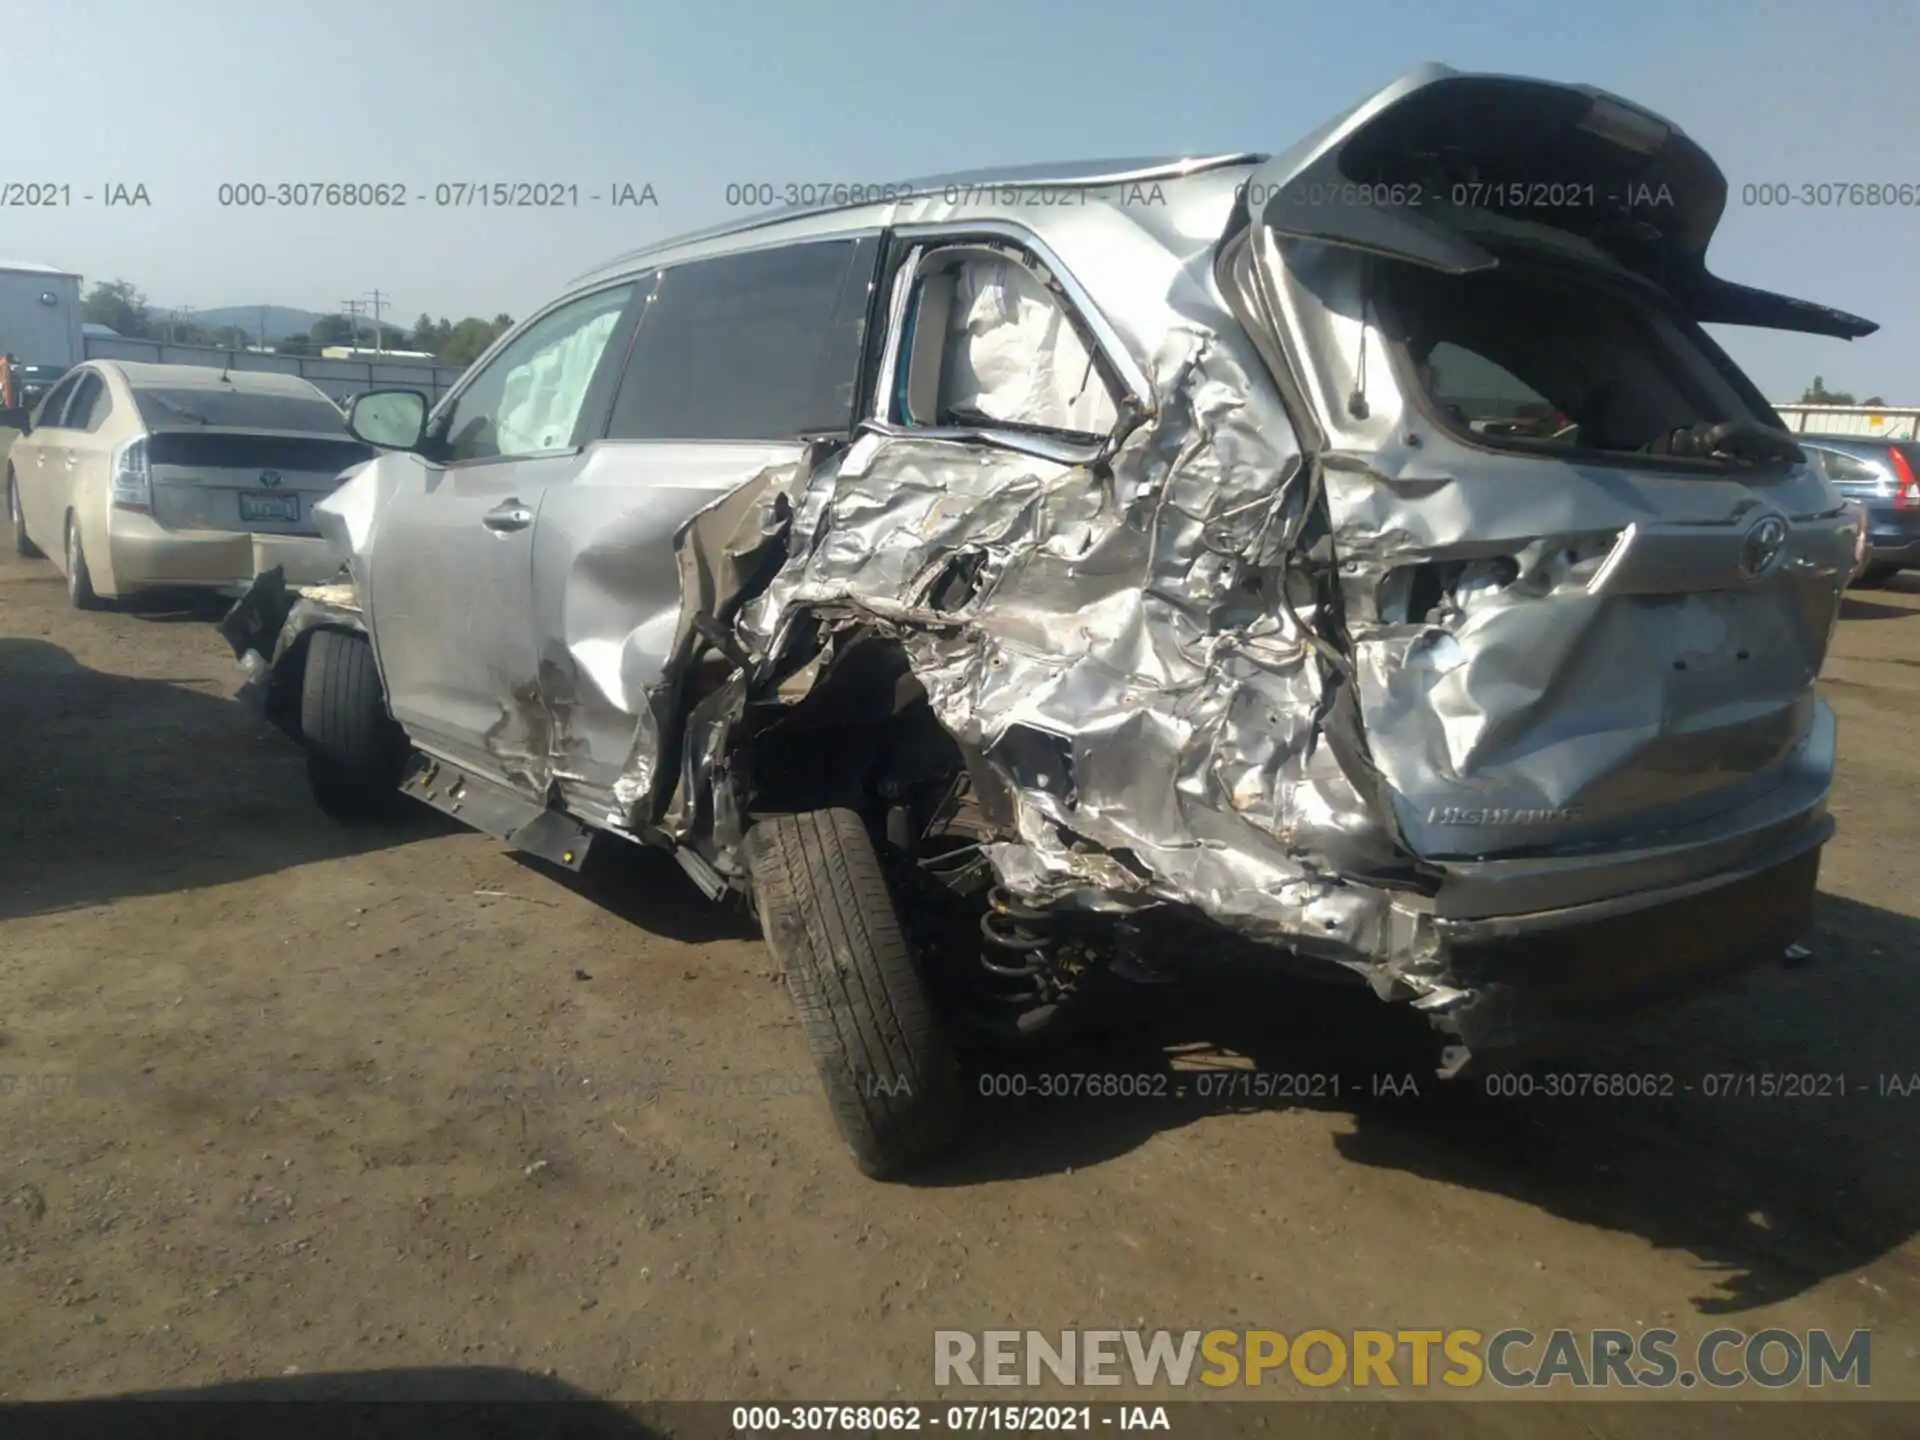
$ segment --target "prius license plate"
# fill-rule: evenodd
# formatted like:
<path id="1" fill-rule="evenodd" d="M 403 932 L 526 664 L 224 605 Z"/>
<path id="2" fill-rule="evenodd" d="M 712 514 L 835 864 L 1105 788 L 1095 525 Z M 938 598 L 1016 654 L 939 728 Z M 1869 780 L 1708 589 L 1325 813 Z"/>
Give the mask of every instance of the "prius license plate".
<path id="1" fill-rule="evenodd" d="M 238 496 L 240 520 L 248 522 L 266 521 L 281 522 L 298 522 L 300 518 L 300 503 L 298 494 L 242 493 Z"/>

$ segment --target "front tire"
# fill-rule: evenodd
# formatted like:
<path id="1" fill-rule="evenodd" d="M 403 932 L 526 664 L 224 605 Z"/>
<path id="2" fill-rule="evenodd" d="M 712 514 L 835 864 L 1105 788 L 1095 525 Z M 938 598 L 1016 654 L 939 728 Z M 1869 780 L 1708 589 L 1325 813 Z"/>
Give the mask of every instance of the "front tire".
<path id="1" fill-rule="evenodd" d="M 42 552 L 33 543 L 28 535 L 19 498 L 17 477 L 13 467 L 9 464 L 6 474 L 6 489 L 15 553 L 22 558 L 42 558 Z"/>
<path id="2" fill-rule="evenodd" d="M 371 645 L 362 635 L 319 628 L 309 638 L 302 683 L 301 724 L 311 791 L 323 811 L 343 822 L 355 824 L 388 819 L 401 810 L 400 784 L 410 752 L 404 733 L 387 710 Z"/>
<path id="3" fill-rule="evenodd" d="M 744 844 L 765 940 L 782 971 L 838 1127 L 862 1172 L 873 1179 L 897 1178 L 950 1147 L 959 1132 L 963 1093 L 958 1066 L 900 924 L 874 846 L 859 815 L 847 809 L 828 809 L 764 818 L 751 829 Z"/>
<path id="4" fill-rule="evenodd" d="M 106 608 L 102 599 L 95 591 L 86 559 L 76 517 L 69 513 L 66 520 L 65 545 L 67 591 L 72 608 L 84 611 L 97 611 Z"/>
<path id="5" fill-rule="evenodd" d="M 1882 588 L 1903 568 L 1896 564 L 1880 562 L 1867 565 L 1853 583 L 1860 588 Z"/>

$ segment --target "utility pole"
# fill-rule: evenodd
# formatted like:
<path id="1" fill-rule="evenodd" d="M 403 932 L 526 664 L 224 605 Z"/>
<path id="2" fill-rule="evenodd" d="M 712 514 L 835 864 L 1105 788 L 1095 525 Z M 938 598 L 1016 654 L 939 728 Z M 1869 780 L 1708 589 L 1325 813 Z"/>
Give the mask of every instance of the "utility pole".
<path id="1" fill-rule="evenodd" d="M 352 348 L 359 349 L 358 319 L 364 309 L 364 302 L 356 299 L 350 299 L 342 302 L 345 315 L 349 319 L 352 338 Z"/>
<path id="2" fill-rule="evenodd" d="M 383 340 L 380 323 L 380 317 L 387 301 L 392 299 L 377 288 L 367 293 L 371 296 L 371 307 L 374 329 L 375 351 L 377 355 L 383 351 Z"/>

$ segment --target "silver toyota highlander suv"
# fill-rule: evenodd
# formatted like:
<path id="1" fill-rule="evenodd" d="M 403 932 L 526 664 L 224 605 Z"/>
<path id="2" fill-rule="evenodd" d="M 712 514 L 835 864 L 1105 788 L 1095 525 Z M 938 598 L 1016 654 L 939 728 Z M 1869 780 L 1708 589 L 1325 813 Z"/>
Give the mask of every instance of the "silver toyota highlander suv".
<path id="1" fill-rule="evenodd" d="M 1674 125 L 1596 89 L 1426 67 L 1400 79 L 1287 152 L 1005 170 L 847 194 L 845 204 L 760 216 L 618 259 L 506 335 L 433 411 L 413 392 L 362 393 L 350 408 L 354 433 L 387 449 L 319 508 L 346 567 L 338 584 L 296 591 L 265 575 L 226 624 L 270 711 L 305 742 L 320 803 L 361 819 L 404 792 L 566 867 L 611 838 L 666 847 L 711 898 L 745 897 L 783 969 L 841 1131 L 868 1174 L 900 1174 L 954 1139 L 962 1098 L 956 1053 L 1056 1034 L 1109 976 L 1166 978 L 1239 957 L 1359 979 L 1432 1021 L 1444 1074 L 1511 1061 L 1579 1025 L 1604 1025 L 1786 951 L 1807 922 L 1828 818 L 1835 721 L 1813 688 L 1853 564 L 1858 520 L 1701 323 L 1863 336 L 1871 322 L 1715 278 L 1703 264 L 1727 191 L 1714 162 Z"/>

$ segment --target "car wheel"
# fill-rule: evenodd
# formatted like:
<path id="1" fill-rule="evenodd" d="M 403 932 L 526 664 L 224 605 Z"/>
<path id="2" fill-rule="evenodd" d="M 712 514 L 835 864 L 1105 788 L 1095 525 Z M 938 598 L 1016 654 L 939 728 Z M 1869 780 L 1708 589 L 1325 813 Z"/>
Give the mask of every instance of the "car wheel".
<path id="1" fill-rule="evenodd" d="M 76 609 L 93 611 L 105 608 L 104 603 L 94 589 L 84 552 L 76 517 L 69 514 L 66 521 L 65 546 L 67 588 L 70 604 Z"/>
<path id="2" fill-rule="evenodd" d="M 302 683 L 301 724 L 311 788 L 316 801 L 326 813 L 349 824 L 388 819 L 403 809 L 399 788 L 410 750 L 404 733 L 387 711 L 371 645 L 363 635 L 319 628 L 309 638 Z"/>
<path id="3" fill-rule="evenodd" d="M 898 1177 L 949 1147 L 960 1130 L 962 1090 L 958 1066 L 897 916 L 874 846 L 859 815 L 847 809 L 828 809 L 762 819 L 746 836 L 746 855 L 766 943 L 782 970 L 837 1125 L 862 1172 L 876 1180 Z"/>
<path id="4" fill-rule="evenodd" d="M 1858 588 L 1879 588 L 1884 586 L 1902 569 L 1899 565 L 1884 562 L 1866 565 L 1854 582 Z"/>
<path id="5" fill-rule="evenodd" d="M 33 543 L 28 536 L 18 494 L 16 473 L 10 465 L 5 476 L 9 514 L 12 528 L 14 549 L 16 554 L 24 558 L 41 558 L 42 552 Z"/>

